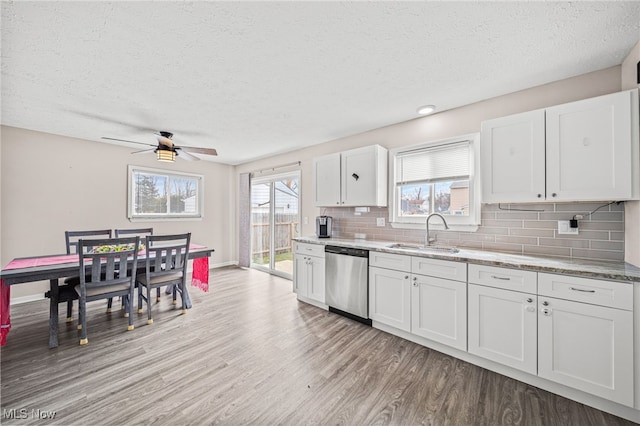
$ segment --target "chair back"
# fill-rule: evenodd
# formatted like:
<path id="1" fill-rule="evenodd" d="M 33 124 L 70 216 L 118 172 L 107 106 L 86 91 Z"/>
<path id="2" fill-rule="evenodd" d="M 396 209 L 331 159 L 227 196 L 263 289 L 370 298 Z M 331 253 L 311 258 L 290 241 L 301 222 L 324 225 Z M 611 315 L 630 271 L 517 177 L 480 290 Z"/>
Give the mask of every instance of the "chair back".
<path id="1" fill-rule="evenodd" d="M 140 237 L 143 241 L 145 237 L 149 235 L 153 235 L 153 228 L 140 228 L 136 229 L 114 229 L 115 234 L 115 238 L 118 238 L 122 236 L 129 235 L 136 235 Z"/>
<path id="2" fill-rule="evenodd" d="M 83 292 L 90 288 L 108 287 L 115 293 L 120 293 L 127 291 L 135 286 L 136 269 L 138 254 L 139 236 L 132 237 L 85 240 L 81 238 L 78 242 L 79 256 L 79 269 L 80 285 Z"/>
<path id="3" fill-rule="evenodd" d="M 191 233 L 186 234 L 164 235 L 147 236 L 145 239 L 145 249 L 147 253 L 146 264 L 146 273 L 148 282 L 160 278 L 164 275 L 175 276 L 180 273 L 184 283 L 186 279 L 186 269 L 188 258 Z"/>
<path id="4" fill-rule="evenodd" d="M 111 238 L 112 234 L 110 229 L 105 230 L 100 230 L 78 231 L 65 231 L 65 238 L 67 254 L 77 254 L 78 252 L 79 239 L 86 237 L 105 238 Z M 87 251 L 91 251 L 94 247 L 87 247 Z"/>

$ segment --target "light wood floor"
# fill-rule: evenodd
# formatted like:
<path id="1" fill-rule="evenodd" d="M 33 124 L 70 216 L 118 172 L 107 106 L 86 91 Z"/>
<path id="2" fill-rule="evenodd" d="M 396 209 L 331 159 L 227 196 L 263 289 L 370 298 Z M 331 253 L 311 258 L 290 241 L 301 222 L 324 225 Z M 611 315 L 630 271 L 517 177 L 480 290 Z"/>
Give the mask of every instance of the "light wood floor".
<path id="1" fill-rule="evenodd" d="M 226 268 L 212 271 L 210 293 L 191 289 L 194 306 L 184 317 L 170 305 L 168 296 L 154 308 L 154 325 L 146 325 L 146 316 L 136 314 L 136 329 L 127 333 L 127 321 L 118 313 L 106 314 L 104 302 L 92 302 L 88 316 L 88 345 L 80 347 L 76 322 L 68 326 L 61 315 L 59 348 L 48 350 L 47 300 L 12 307 L 13 328 L 1 353 L 1 407 L 4 415 L 8 409 L 27 410 L 28 419 L 18 420 L 0 419 L 1 424 L 125 425 L 146 424 L 171 425 L 221 424 L 225 425 L 318 424 L 363 425 L 623 425 L 632 423 L 472 365 L 298 301 L 291 291 L 291 282 L 253 270 Z M 39 420 L 31 417 L 31 410 L 56 411 L 55 420 Z"/>

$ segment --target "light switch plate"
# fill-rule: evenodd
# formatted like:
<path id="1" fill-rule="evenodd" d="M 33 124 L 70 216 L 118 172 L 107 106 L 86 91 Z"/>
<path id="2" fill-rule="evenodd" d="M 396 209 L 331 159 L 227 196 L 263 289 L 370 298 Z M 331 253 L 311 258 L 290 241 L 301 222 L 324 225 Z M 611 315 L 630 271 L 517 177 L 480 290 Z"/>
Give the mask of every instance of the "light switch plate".
<path id="1" fill-rule="evenodd" d="M 380 217 L 376 218 L 376 223 L 378 227 L 384 227 L 385 225 L 385 219 L 383 217 Z"/>
<path id="2" fill-rule="evenodd" d="M 577 235 L 579 234 L 579 228 L 571 228 L 570 225 L 570 221 L 568 220 L 559 220 L 558 223 L 558 234 Z"/>

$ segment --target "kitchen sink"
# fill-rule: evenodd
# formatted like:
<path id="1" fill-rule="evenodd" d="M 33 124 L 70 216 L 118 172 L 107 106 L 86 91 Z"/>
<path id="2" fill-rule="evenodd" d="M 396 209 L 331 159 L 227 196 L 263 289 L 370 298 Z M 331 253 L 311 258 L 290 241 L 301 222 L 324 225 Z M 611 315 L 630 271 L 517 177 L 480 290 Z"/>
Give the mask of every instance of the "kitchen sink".
<path id="1" fill-rule="evenodd" d="M 399 243 L 395 243 L 387 246 L 389 248 L 401 249 L 410 250 L 417 250 L 425 252 L 430 252 L 453 253 L 458 253 L 459 251 L 456 247 L 432 245 L 434 246 L 426 246 L 417 244 Z"/>

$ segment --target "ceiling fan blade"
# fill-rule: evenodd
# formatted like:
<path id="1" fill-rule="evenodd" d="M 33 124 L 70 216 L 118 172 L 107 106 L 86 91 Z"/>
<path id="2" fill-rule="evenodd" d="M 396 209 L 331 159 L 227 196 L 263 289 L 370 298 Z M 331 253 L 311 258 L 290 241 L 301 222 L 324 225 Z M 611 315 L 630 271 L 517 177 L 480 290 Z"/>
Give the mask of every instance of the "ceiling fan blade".
<path id="1" fill-rule="evenodd" d="M 193 161 L 198 161 L 201 159 L 197 157 L 190 154 L 186 151 L 179 147 L 175 147 L 176 154 L 180 157 L 186 159 L 184 160 Z"/>
<path id="2" fill-rule="evenodd" d="M 150 153 L 155 151 L 157 149 L 153 148 L 151 149 L 147 149 L 133 152 L 130 154 L 135 154 Z"/>
<path id="3" fill-rule="evenodd" d="M 115 138 L 106 137 L 102 137 L 101 139 L 117 141 L 139 144 L 144 145 L 151 146 L 155 147 L 156 145 L 154 144 L 139 142 L 128 140 L 121 139 Z"/>
<path id="4" fill-rule="evenodd" d="M 188 151 L 190 152 L 202 154 L 216 156 L 218 155 L 216 149 L 211 148 L 207 148 L 191 147 L 183 146 L 179 148 L 183 150 L 184 151 Z"/>

